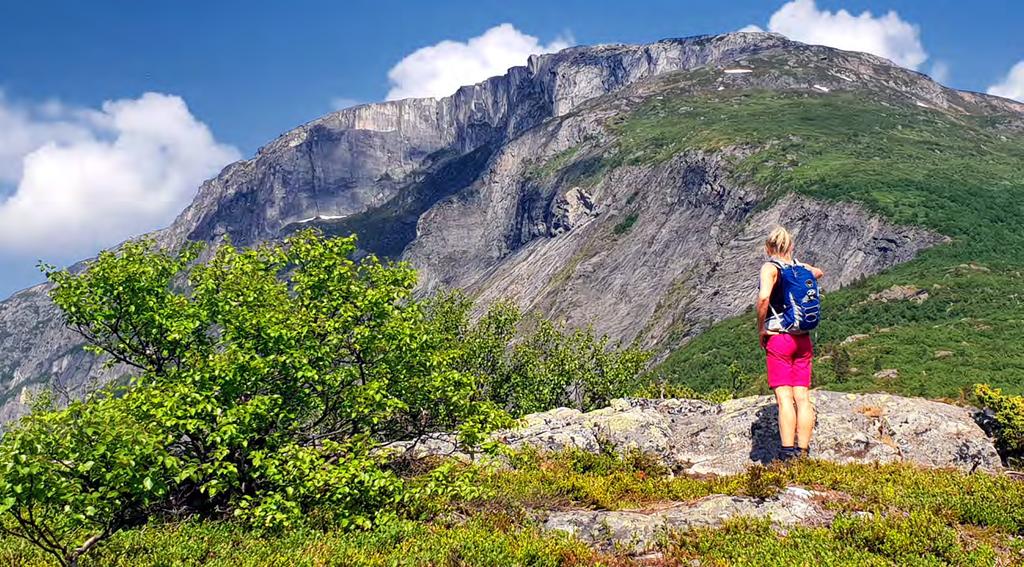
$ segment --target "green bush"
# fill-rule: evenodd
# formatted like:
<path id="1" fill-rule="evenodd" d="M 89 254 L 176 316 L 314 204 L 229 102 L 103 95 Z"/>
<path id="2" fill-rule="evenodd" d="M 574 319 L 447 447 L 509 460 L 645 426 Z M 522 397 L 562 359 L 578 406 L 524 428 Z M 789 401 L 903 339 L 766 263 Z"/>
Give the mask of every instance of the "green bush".
<path id="1" fill-rule="evenodd" d="M 471 302 L 464 296 L 456 292 L 441 295 L 429 302 L 428 309 L 437 326 L 450 337 L 451 348 L 458 353 L 456 368 L 481 377 L 485 394 L 492 401 L 516 416 L 563 406 L 571 407 L 585 411 L 606 406 L 612 399 L 630 394 L 637 389 L 640 375 L 650 358 L 650 353 L 635 347 L 612 344 L 607 337 L 597 337 L 591 328 L 573 330 L 547 320 L 526 318 L 516 306 L 506 302 L 494 303 L 476 323 L 470 322 Z"/>
<path id="2" fill-rule="evenodd" d="M 647 361 L 647 354 L 633 348 L 617 349 L 588 330 L 572 331 L 546 321 L 531 321 L 533 330 L 516 340 L 523 314 L 501 302 L 473 324 L 469 317 L 473 305 L 463 296 L 451 293 L 424 304 L 412 298 L 416 272 L 403 265 L 384 265 L 372 256 L 353 261 L 355 238 L 325 239 L 312 232 L 300 232 L 284 242 L 241 251 L 225 243 L 203 262 L 196 246 L 177 253 L 155 250 L 149 241 L 134 242 L 104 254 L 80 273 L 48 269 L 54 302 L 63 310 L 67 324 L 88 340 L 90 350 L 107 356 L 108 363 L 125 365 L 134 376 L 129 385 L 107 387 L 63 409 L 41 408 L 13 427 L 0 445 L 0 528 L 41 548 L 63 564 L 73 564 L 98 543 L 123 530 L 155 519 L 180 517 L 233 518 L 259 533 L 301 526 L 330 529 L 366 528 L 397 513 L 413 516 L 429 513 L 432 501 L 472 493 L 474 486 L 445 466 L 412 482 L 377 449 L 383 441 L 415 439 L 432 432 L 455 431 L 465 446 L 481 445 L 490 430 L 512 424 L 511 416 L 568 404 L 588 410 L 624 393 Z"/>
<path id="3" fill-rule="evenodd" d="M 0 528 L 4 533 L 21 537 L 49 553 L 63 564 L 71 564 L 105 538 L 122 529 L 142 524 L 166 501 L 183 466 L 181 459 L 170 450 L 166 432 L 143 421 L 127 409 L 136 403 L 136 396 L 117 397 L 113 392 L 102 392 L 85 401 L 74 401 L 63 411 L 50 411 L 40 408 L 22 420 L 6 433 L 0 447 L 0 511 L 5 515 Z"/>
<path id="4" fill-rule="evenodd" d="M 721 403 L 734 398 L 734 392 L 727 388 L 719 388 L 708 391 L 698 391 L 691 387 L 667 380 L 661 376 L 651 378 L 644 378 L 639 380 L 635 389 L 631 394 L 633 397 L 659 399 L 695 399 L 707 401 L 713 403 Z"/>
<path id="5" fill-rule="evenodd" d="M 279 244 L 241 251 L 224 244 L 206 262 L 199 262 L 196 246 L 177 253 L 153 250 L 150 242 L 135 242 L 103 254 L 82 273 L 49 270 L 53 298 L 70 325 L 111 362 L 129 366 L 136 375 L 128 388 L 110 388 L 61 410 L 39 411 L 15 426 L 0 444 L 0 511 L 6 513 L 5 531 L 39 545 L 63 564 L 71 564 L 96 544 L 121 529 L 161 516 L 237 517 L 259 530 L 274 530 L 316 520 L 338 527 L 365 527 L 403 502 L 402 480 L 382 466 L 373 450 L 380 439 L 409 439 L 437 430 L 458 430 L 466 442 L 477 442 L 487 430 L 511 423 L 505 413 L 482 396 L 477 376 L 453 368 L 448 339 L 437 332 L 412 294 L 416 273 L 403 265 L 383 265 L 371 256 L 354 262 L 354 238 L 327 240 L 305 231 Z"/>
<path id="6" fill-rule="evenodd" d="M 1011 396 L 1003 395 L 1000 389 L 990 387 L 984 384 L 980 384 L 975 386 L 975 394 L 982 405 L 992 411 L 993 415 L 998 448 L 1011 464 L 1024 464 L 1024 396 Z"/>

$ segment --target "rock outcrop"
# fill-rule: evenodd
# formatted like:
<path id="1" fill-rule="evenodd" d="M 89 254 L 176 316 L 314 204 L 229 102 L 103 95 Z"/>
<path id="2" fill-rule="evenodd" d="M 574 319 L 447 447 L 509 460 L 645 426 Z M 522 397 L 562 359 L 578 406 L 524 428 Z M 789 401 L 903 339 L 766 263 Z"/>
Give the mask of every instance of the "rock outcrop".
<path id="1" fill-rule="evenodd" d="M 543 520 L 544 529 L 566 532 L 599 549 L 622 552 L 638 555 L 655 549 L 659 537 L 669 532 L 700 528 L 717 528 L 728 520 L 740 517 L 768 520 L 779 529 L 798 525 L 805 526 L 825 525 L 834 518 L 834 513 L 823 506 L 819 493 L 798 487 L 787 487 L 774 497 L 761 499 L 746 496 L 712 495 L 693 502 L 678 502 L 652 509 L 638 510 L 568 510 L 547 512 Z"/>
<path id="2" fill-rule="evenodd" d="M 679 399 L 616 399 L 609 407 L 585 413 L 565 407 L 524 417 L 524 427 L 498 433 L 496 437 L 514 448 L 534 447 L 543 451 L 560 451 L 572 448 L 596 453 L 609 446 L 618 451 L 639 450 L 656 458 L 677 474 L 734 474 L 744 471 L 752 464 L 769 464 L 779 451 L 777 412 L 772 396 L 753 396 L 716 404 L 699 400 Z M 966 471 L 1001 471 L 1001 460 L 986 432 L 974 420 L 976 410 L 933 401 L 882 394 L 852 394 L 815 390 L 811 395 L 818 416 L 811 448 L 812 457 L 839 463 L 906 462 L 931 467 L 956 468 Z M 451 454 L 456 450 L 449 437 L 438 437 L 419 443 L 417 454 Z"/>
<path id="3" fill-rule="evenodd" d="M 573 449 L 596 453 L 642 451 L 646 457 L 667 466 L 673 474 L 728 475 L 744 472 L 751 466 L 773 462 L 779 450 L 776 406 L 771 396 L 753 396 L 717 404 L 690 399 L 615 399 L 609 407 L 585 413 L 573 409 L 561 408 L 526 416 L 519 428 L 498 432 L 493 436 L 515 449 L 534 448 L 546 453 Z M 932 401 L 881 394 L 851 394 L 823 391 L 811 391 L 817 414 L 811 457 L 838 463 L 879 463 L 902 462 L 928 467 L 992 473 L 1004 471 L 992 440 L 975 420 L 979 410 Z M 826 502 L 849 497 L 836 491 L 819 492 L 802 486 L 785 486 L 772 496 L 714 494 L 692 501 L 664 501 L 633 510 L 577 509 L 533 510 L 543 529 L 566 532 L 599 549 L 632 555 L 659 554 L 659 543 L 669 532 L 716 527 L 739 517 L 766 520 L 779 532 L 794 526 L 821 526 L 830 524 L 837 514 Z M 451 435 L 436 435 L 416 441 L 391 444 L 390 451 L 411 451 L 412 457 L 453 456 L 469 460 L 483 457 L 462 453 Z"/>

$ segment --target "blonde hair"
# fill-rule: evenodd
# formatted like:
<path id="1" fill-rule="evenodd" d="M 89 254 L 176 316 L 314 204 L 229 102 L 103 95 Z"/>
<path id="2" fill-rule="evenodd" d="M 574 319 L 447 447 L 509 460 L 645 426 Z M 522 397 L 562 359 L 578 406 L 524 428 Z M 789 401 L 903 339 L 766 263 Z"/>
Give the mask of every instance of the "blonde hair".
<path id="1" fill-rule="evenodd" d="M 769 255 L 784 255 L 793 251 L 794 241 L 792 235 L 784 227 L 778 226 L 771 231 L 765 242 L 765 246 Z"/>

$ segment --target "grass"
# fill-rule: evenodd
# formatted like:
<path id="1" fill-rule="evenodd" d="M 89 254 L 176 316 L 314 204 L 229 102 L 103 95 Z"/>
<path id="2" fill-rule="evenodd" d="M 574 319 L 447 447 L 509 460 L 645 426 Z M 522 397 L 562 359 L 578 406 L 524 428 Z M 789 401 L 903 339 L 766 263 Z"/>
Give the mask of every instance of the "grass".
<path id="1" fill-rule="evenodd" d="M 526 169 L 525 176 L 532 179 L 540 179 L 550 177 L 561 170 L 570 163 L 580 150 L 580 146 L 574 146 L 561 151 L 556 154 L 545 161 L 536 163 Z"/>
<path id="2" fill-rule="evenodd" d="M 523 452 L 511 457 L 511 467 L 463 467 L 458 474 L 469 475 L 479 489 L 471 496 L 441 495 L 417 517 L 395 518 L 365 532 L 297 530 L 276 536 L 257 536 L 228 521 L 195 521 L 152 525 L 121 533 L 81 565 L 214 565 L 270 566 L 275 565 L 625 565 L 634 562 L 630 557 L 597 552 L 565 534 L 540 530 L 535 511 L 565 508 L 641 508 L 665 501 L 692 501 L 710 494 L 769 496 L 785 485 L 803 485 L 831 495 L 825 502 L 839 517 L 828 527 L 798 527 L 780 534 L 763 522 L 737 518 L 722 527 L 666 535 L 660 545 L 665 565 L 686 564 L 697 558 L 705 565 L 794 565 L 815 557 L 815 564 L 872 565 L 1015 565 L 1024 559 L 1024 483 L 1002 476 L 924 469 L 908 465 L 840 465 L 809 460 L 787 467 L 756 467 L 744 474 L 722 477 L 671 477 L 656 461 L 636 452 L 620 457 L 609 454 Z M 46 559 L 19 540 L 0 539 L 0 564 L 46 566 Z"/>
<path id="3" fill-rule="evenodd" d="M 615 165 L 654 163 L 689 149 L 717 150 L 739 146 L 759 148 L 736 163 L 737 179 L 766 187 L 776 196 L 792 191 L 827 200 L 854 201 L 897 222 L 923 226 L 953 238 L 951 243 L 923 253 L 920 258 L 850 288 L 825 296 L 823 325 L 816 335 L 819 354 L 834 354 L 845 337 L 865 333 L 870 337 L 842 348 L 854 373 L 819 359 L 815 382 L 831 389 L 854 391 L 882 390 L 929 397 L 958 397 L 963 389 L 976 382 L 990 382 L 1010 393 L 1024 392 L 1024 353 L 1006 347 L 1024 342 L 1024 297 L 1024 134 L 1004 127 L 1001 117 L 956 115 L 851 93 L 813 94 L 790 92 L 725 91 L 715 94 L 653 98 L 609 126 L 620 137 L 617 151 L 609 158 Z M 735 362 L 745 376 L 743 394 L 761 391 L 763 365 L 749 314 L 719 324 L 672 354 L 654 372 L 676 383 L 707 391 L 729 385 L 728 367 Z M 914 285 L 929 292 L 930 298 L 922 304 L 868 302 L 867 295 L 894 285 Z M 896 368 L 900 375 L 893 380 L 873 377 L 877 368 Z M 800 243 L 807 256 L 813 257 L 815 243 Z M 937 359 L 937 351 L 950 351 L 953 355 Z"/>

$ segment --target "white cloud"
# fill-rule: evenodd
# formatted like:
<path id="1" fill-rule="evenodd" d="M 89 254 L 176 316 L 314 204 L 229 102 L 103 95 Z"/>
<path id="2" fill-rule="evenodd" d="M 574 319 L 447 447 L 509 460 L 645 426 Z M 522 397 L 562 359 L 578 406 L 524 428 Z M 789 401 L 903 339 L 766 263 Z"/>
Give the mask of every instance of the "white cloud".
<path id="1" fill-rule="evenodd" d="M 41 104 L 19 104 L 0 98 L 0 181 L 15 185 L 14 192 L 0 202 L 0 253 L 6 256 L 33 256 L 55 261 L 80 258 L 135 235 L 166 225 L 191 199 L 200 183 L 240 156 L 235 148 L 217 142 L 206 125 L 196 119 L 180 97 L 148 92 L 138 98 L 105 102 L 100 109 L 76 108 L 53 102 Z"/>
<path id="2" fill-rule="evenodd" d="M 990 86 L 987 91 L 990 94 L 1013 99 L 1024 102 L 1024 59 L 1015 64 L 999 82 Z"/>
<path id="3" fill-rule="evenodd" d="M 420 48 L 399 61 L 388 73 L 391 87 L 387 95 L 388 100 L 417 97 L 443 97 L 453 94 L 459 87 L 480 82 L 490 77 L 503 74 L 511 67 L 525 64 L 530 55 L 558 51 L 572 45 L 572 38 L 559 37 L 544 45 L 535 37 L 523 33 L 510 24 L 506 23 L 490 28 L 481 35 L 464 42 L 445 40 L 431 46 Z"/>
<path id="4" fill-rule="evenodd" d="M 937 61 L 932 64 L 928 73 L 934 81 L 947 85 L 951 78 L 951 74 L 949 65 L 943 61 Z"/>
<path id="5" fill-rule="evenodd" d="M 331 108 L 334 110 L 340 110 L 363 104 L 363 102 L 356 99 L 345 97 L 336 97 L 331 100 Z"/>
<path id="6" fill-rule="evenodd" d="M 49 142 L 71 143 L 89 139 L 91 134 L 89 125 L 78 120 L 66 121 L 52 118 L 65 112 L 62 106 L 55 102 L 48 102 L 33 106 L 17 105 L 8 101 L 0 90 L 0 183 L 15 184 L 21 179 L 23 157 L 28 153 Z"/>
<path id="7" fill-rule="evenodd" d="M 833 12 L 818 9 L 815 0 L 792 0 L 779 8 L 770 18 L 767 29 L 805 43 L 824 45 L 846 50 L 867 52 L 887 58 L 900 65 L 916 70 L 929 57 L 921 44 L 919 27 L 902 19 L 894 10 L 876 17 L 868 10 L 856 16 L 843 9 Z M 757 26 L 748 26 L 740 31 L 758 31 Z"/>

